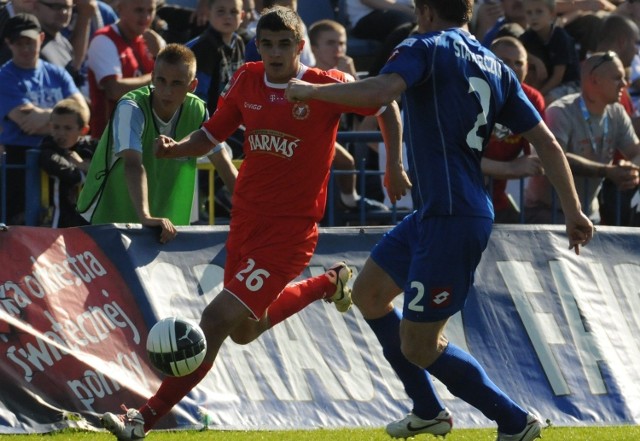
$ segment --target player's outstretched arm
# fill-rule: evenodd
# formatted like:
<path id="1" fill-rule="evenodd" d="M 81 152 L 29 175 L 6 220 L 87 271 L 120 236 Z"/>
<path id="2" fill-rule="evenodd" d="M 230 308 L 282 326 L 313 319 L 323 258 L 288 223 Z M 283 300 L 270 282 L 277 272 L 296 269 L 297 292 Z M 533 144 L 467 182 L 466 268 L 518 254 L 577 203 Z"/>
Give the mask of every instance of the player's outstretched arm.
<path id="1" fill-rule="evenodd" d="M 381 107 L 390 103 L 402 94 L 406 88 L 406 84 L 400 75 L 394 73 L 380 75 L 362 80 L 346 83 L 320 84 L 313 84 L 293 78 L 289 82 L 285 95 L 290 102 L 305 101 L 313 99 L 339 104 L 358 107 Z"/>
<path id="2" fill-rule="evenodd" d="M 159 158 L 198 157 L 208 154 L 214 146 L 220 143 L 215 140 L 211 140 L 201 128 L 193 132 L 178 142 L 167 136 L 161 135 L 156 139 L 155 146 L 155 156 Z"/>
<path id="3" fill-rule="evenodd" d="M 569 165 L 564 152 L 555 138 L 543 121 L 536 126 L 523 134 L 534 146 L 543 164 L 545 172 L 555 189 L 559 197 L 564 215 L 569 243 L 569 248 L 575 249 L 576 254 L 579 254 L 579 247 L 588 244 L 593 235 L 594 229 L 593 224 L 582 211 Z"/>

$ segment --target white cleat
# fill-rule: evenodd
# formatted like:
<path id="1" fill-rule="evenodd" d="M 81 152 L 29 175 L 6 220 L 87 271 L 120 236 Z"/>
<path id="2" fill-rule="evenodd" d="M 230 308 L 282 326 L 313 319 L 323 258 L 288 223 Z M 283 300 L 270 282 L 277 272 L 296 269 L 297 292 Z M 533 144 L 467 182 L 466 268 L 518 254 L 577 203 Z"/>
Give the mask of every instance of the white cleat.
<path id="1" fill-rule="evenodd" d="M 324 300 L 335 304 L 336 308 L 339 312 L 344 313 L 348 311 L 352 305 L 351 294 L 351 289 L 346 285 L 352 276 L 352 269 L 343 261 L 335 263 L 331 268 L 327 270 L 325 274 L 336 286 L 336 291 Z"/>
<path id="2" fill-rule="evenodd" d="M 541 438 L 542 425 L 538 419 L 534 416 L 528 413 L 525 428 L 520 432 L 516 434 L 505 434 L 498 432 L 497 436 L 496 441 L 531 441 L 537 438 Z"/>
<path id="3" fill-rule="evenodd" d="M 106 429 L 116 436 L 119 441 L 124 441 L 139 440 L 145 438 L 144 425 L 144 419 L 138 410 L 132 408 L 128 410 L 123 404 L 122 409 L 127 413 L 123 414 L 116 414 L 108 412 L 101 417 L 101 422 L 104 428 Z"/>
<path id="4" fill-rule="evenodd" d="M 452 415 L 447 409 L 443 409 L 434 419 L 426 420 L 419 417 L 411 413 L 402 419 L 391 423 L 386 426 L 386 433 L 393 438 L 408 438 L 413 437 L 419 434 L 431 434 L 437 436 L 444 436 L 451 432 L 453 425 Z"/>

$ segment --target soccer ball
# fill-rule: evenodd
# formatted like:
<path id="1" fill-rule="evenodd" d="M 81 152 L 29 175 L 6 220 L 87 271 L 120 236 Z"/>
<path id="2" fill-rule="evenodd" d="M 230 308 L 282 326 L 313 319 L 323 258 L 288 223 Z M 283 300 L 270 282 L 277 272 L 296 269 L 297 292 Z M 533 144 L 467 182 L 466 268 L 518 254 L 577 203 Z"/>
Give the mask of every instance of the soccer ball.
<path id="1" fill-rule="evenodd" d="M 157 322 L 151 329 L 148 335 L 146 347 L 151 364 L 157 369 L 167 375 L 177 377 L 185 376 L 195 371 L 201 365 L 206 353 L 206 340 L 202 329 L 197 325 L 181 318 L 169 317 Z"/>

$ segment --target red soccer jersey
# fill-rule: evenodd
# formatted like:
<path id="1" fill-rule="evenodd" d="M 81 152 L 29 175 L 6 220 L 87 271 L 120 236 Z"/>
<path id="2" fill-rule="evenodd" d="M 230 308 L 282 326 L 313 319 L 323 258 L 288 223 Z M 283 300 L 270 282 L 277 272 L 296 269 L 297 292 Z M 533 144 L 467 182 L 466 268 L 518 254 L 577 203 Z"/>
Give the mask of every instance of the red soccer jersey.
<path id="1" fill-rule="evenodd" d="M 484 156 L 490 159 L 501 161 L 511 161 L 517 158 L 522 151 L 526 155 L 530 154 L 530 146 L 528 141 L 520 135 L 508 133 L 500 137 L 496 136 L 496 130 L 492 134 L 489 142 L 484 152 Z M 509 201 L 506 192 L 507 181 L 502 179 L 494 179 L 492 197 L 495 211 L 503 210 L 509 205 Z M 541 116 L 544 116 L 545 105 L 543 97 L 538 90 L 528 85 L 523 83 L 522 86 L 524 92 Z"/>
<path id="2" fill-rule="evenodd" d="M 216 140 L 222 141 L 232 134 L 240 124 L 246 126 L 243 149 L 245 158 L 240 169 L 233 196 L 233 207 L 266 216 L 310 217 L 317 221 L 322 218 L 326 203 L 327 182 L 334 153 L 334 146 L 341 113 L 358 113 L 364 115 L 374 115 L 379 109 L 350 107 L 313 100 L 305 103 L 291 103 L 284 96 L 286 84 L 274 84 L 267 82 L 263 62 L 244 64 L 235 74 L 220 97 L 216 112 L 203 126 L 204 130 Z M 347 81 L 345 75 L 337 70 L 325 71 L 303 66 L 297 77 L 305 81 L 317 84 L 343 82 Z"/>

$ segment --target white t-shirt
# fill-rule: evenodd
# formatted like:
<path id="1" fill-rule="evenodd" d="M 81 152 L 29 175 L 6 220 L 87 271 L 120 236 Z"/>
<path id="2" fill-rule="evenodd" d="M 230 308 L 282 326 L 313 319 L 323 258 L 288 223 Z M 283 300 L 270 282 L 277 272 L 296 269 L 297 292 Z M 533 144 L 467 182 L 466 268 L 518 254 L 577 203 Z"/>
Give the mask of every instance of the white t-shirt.
<path id="1" fill-rule="evenodd" d="M 123 77 L 121 63 L 117 48 L 113 40 L 105 35 L 98 35 L 91 40 L 87 53 L 87 65 L 93 72 L 95 76 L 98 86 L 104 78 L 110 76 Z M 119 34 L 118 26 L 114 26 L 114 27 Z"/>

